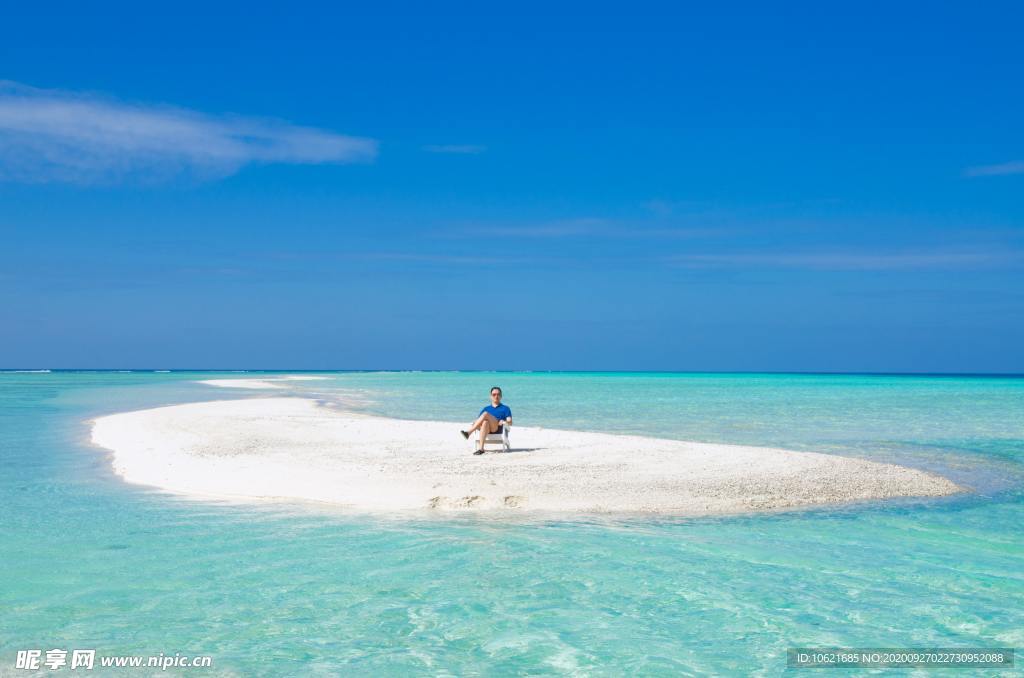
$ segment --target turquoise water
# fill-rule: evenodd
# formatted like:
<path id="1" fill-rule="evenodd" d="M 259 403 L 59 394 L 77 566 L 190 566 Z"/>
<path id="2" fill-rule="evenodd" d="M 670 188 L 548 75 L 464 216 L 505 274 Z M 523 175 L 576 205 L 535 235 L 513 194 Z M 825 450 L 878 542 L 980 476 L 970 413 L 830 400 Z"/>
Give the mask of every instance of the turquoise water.
<path id="1" fill-rule="evenodd" d="M 263 395 L 199 385 L 196 380 L 263 375 L 127 373 L 0 374 L 0 676 L 13 671 L 16 649 L 93 648 L 101 655 L 204 654 L 215 658 L 206 675 L 738 674 L 782 672 L 789 646 L 1024 646 L 1024 378 L 787 375 L 483 373 L 342 373 L 323 381 L 292 382 L 292 392 L 340 402 L 354 409 L 400 417 L 460 421 L 479 409 L 491 384 L 502 385 L 519 424 L 647 434 L 674 438 L 823 450 L 935 469 L 975 489 L 971 494 L 938 500 L 908 500 L 802 512 L 709 519 L 592 519 L 510 522 L 473 518 L 397 521 L 353 516 L 300 504 L 252 507 L 191 501 L 118 481 L 102 452 L 87 445 L 88 417 L 178 402 Z"/>

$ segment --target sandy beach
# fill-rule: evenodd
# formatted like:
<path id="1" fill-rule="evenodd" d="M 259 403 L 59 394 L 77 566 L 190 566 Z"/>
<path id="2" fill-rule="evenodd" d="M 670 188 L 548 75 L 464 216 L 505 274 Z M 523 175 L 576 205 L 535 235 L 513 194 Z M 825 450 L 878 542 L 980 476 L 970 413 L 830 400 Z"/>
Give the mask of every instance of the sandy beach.
<path id="1" fill-rule="evenodd" d="M 366 512 L 425 511 L 546 511 L 576 513 L 640 512 L 685 515 L 724 514 L 887 498 L 949 495 L 963 489 L 946 479 L 920 470 L 833 455 L 758 447 L 685 442 L 635 436 L 520 427 L 511 430 L 512 451 L 473 456 L 454 423 L 399 420 L 348 413 L 304 398 L 270 397 L 186 404 L 101 417 L 93 423 L 92 442 L 113 452 L 114 471 L 127 481 L 201 497 L 265 499 L 284 498 L 327 502 Z"/>

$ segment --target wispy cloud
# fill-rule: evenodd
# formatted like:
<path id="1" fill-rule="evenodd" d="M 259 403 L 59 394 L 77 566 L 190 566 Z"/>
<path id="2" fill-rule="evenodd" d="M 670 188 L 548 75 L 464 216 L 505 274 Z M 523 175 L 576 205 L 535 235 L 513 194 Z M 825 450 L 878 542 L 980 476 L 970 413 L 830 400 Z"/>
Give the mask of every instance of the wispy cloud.
<path id="1" fill-rule="evenodd" d="M 574 219 L 558 220 L 535 224 L 520 225 L 507 228 L 508 236 L 531 238 L 555 238 L 579 236 L 592 236 L 607 232 L 610 226 L 607 219 L 583 217 Z"/>
<path id="2" fill-rule="evenodd" d="M 480 154 L 486 151 L 488 147 L 481 145 L 459 144 L 440 145 L 432 144 L 423 146 L 421 150 L 432 153 L 455 154 L 473 155 Z"/>
<path id="3" fill-rule="evenodd" d="M 985 250 L 870 252 L 807 252 L 793 253 L 781 252 L 682 254 L 668 257 L 668 262 L 691 268 L 755 268 L 854 271 L 888 271 L 930 269 L 968 269 L 1024 262 L 1024 253 L 1002 249 Z"/>
<path id="4" fill-rule="evenodd" d="M 231 175 L 246 165 L 278 163 L 301 164 L 343 163 L 373 161 L 377 152 L 376 140 L 349 136 L 275 120 L 234 115 L 215 116 L 172 106 L 134 104 L 88 94 L 34 88 L 7 81 L 0 81 L 0 179 L 34 182 L 106 183 L 123 180 L 160 180 L 186 175 L 198 178 L 213 178 Z"/>
<path id="5" fill-rule="evenodd" d="M 994 176 L 1018 174 L 1024 174 L 1024 161 L 1013 161 L 1004 163 L 969 167 L 964 171 L 964 175 L 968 177 L 975 177 Z"/>
<path id="6" fill-rule="evenodd" d="M 563 239 L 578 238 L 633 239 L 651 238 L 658 239 L 683 239 L 721 236 L 726 233 L 726 229 L 694 227 L 649 226 L 645 224 L 635 224 L 597 217 L 581 217 L 577 218 L 545 221 L 533 223 L 472 223 L 442 230 L 435 234 L 440 237 L 453 238 L 461 238 L 484 232 L 500 231 L 504 237 L 511 239 Z"/>

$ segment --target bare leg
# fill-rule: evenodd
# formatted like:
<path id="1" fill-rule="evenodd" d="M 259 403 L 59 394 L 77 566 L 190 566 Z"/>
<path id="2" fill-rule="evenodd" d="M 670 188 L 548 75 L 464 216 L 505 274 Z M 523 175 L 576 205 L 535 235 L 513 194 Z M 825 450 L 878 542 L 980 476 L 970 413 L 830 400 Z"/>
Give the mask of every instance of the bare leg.
<path id="1" fill-rule="evenodd" d="M 486 412 L 481 418 L 483 420 L 479 422 L 480 439 L 477 446 L 478 453 L 484 449 L 484 439 L 489 433 L 496 432 L 498 428 L 498 424 L 496 418 Z"/>
<path id="2" fill-rule="evenodd" d="M 494 416 L 489 413 L 484 413 L 472 424 L 468 430 L 468 432 L 473 432 L 484 427 L 485 423 L 490 423 L 487 429 L 487 432 L 492 432 L 497 430 L 497 421 Z"/>

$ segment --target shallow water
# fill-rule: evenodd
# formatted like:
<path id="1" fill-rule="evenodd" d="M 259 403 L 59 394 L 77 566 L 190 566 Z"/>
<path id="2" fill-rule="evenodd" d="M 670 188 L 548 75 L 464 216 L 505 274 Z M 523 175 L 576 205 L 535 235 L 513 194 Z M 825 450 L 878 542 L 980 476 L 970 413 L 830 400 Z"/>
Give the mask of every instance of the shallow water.
<path id="1" fill-rule="evenodd" d="M 202 386 L 197 379 L 281 376 L 261 374 L 0 372 L 0 675 L 13 669 L 16 649 L 93 648 L 100 654 L 212 654 L 215 675 L 338 675 L 574 673 L 591 675 L 780 672 L 789 646 L 1024 646 L 1024 378 L 773 375 L 486 373 L 342 373 L 324 380 L 281 382 L 287 389 L 263 392 Z M 349 516 L 336 509 L 296 504 L 250 506 L 191 501 L 119 482 L 102 452 L 87 445 L 88 417 L 184 401 L 295 394 L 335 401 L 357 410 L 413 419 L 467 420 L 479 410 L 492 383 L 502 386 L 518 424 L 647 434 L 673 438 L 811 449 L 900 462 L 944 473 L 975 491 L 954 498 L 876 503 L 831 509 L 714 519 L 542 519 L 514 522 L 467 518 L 406 521 Z"/>

